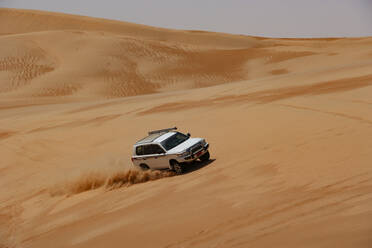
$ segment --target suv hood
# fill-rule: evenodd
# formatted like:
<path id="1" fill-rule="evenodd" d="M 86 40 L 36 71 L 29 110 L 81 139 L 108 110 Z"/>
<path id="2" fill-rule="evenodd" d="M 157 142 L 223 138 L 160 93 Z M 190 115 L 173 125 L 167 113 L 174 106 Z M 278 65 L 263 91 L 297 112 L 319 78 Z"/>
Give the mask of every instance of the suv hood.
<path id="1" fill-rule="evenodd" d="M 186 150 L 194 145 L 199 142 L 203 140 L 202 138 L 189 138 L 184 142 L 173 148 L 167 151 L 167 153 L 175 154 L 185 152 Z"/>

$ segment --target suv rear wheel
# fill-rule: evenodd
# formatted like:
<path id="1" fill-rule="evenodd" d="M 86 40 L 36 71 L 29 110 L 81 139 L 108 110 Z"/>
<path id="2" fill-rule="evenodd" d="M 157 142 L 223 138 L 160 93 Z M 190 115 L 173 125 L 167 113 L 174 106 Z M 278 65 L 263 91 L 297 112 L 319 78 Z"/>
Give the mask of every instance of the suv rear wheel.
<path id="1" fill-rule="evenodd" d="M 171 160 L 170 163 L 172 168 L 176 173 L 177 174 L 182 174 L 183 172 L 183 168 L 181 164 L 177 161 L 175 160 Z"/>
<path id="2" fill-rule="evenodd" d="M 150 169 L 148 165 L 147 164 L 143 164 L 143 163 L 139 165 L 142 170 L 149 170 Z"/>

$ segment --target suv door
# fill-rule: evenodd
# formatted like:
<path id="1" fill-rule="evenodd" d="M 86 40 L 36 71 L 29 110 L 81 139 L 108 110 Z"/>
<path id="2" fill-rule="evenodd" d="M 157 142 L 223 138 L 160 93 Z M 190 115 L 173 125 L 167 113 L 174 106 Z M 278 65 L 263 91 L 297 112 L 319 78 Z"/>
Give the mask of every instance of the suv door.
<path id="1" fill-rule="evenodd" d="M 164 166 L 165 156 L 164 150 L 158 145 L 156 144 L 149 144 L 147 145 L 143 145 L 142 148 L 139 148 L 143 154 L 141 157 L 139 164 L 144 163 L 150 167 L 152 169 L 157 169 L 164 168 L 168 167 L 166 162 Z"/>
<path id="2" fill-rule="evenodd" d="M 152 160 L 154 161 L 154 165 L 156 169 L 162 169 L 167 168 L 169 167 L 169 163 L 168 163 L 166 154 L 163 148 L 162 148 L 157 144 L 153 144 L 149 146 L 151 146 L 151 149 L 153 156 Z"/>
<path id="3" fill-rule="evenodd" d="M 143 163 L 147 165 L 152 169 L 159 169 L 164 167 L 164 163 L 161 161 L 164 161 L 165 154 L 163 149 L 158 145 L 154 144 L 149 144 L 147 145 L 143 145 L 139 148 L 138 146 L 137 148 L 137 155 L 141 155 L 141 157 L 137 160 L 139 160 L 138 165 Z M 140 153 L 142 154 L 138 154 L 138 153 Z"/>

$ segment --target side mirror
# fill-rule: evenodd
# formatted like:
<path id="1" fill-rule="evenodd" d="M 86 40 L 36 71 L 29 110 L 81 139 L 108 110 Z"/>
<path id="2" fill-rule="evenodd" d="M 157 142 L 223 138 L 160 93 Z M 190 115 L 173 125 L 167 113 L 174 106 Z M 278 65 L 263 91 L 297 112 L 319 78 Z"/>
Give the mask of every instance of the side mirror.
<path id="1" fill-rule="evenodd" d="M 190 137 L 192 135 L 189 133 L 187 133 L 187 136 Z"/>

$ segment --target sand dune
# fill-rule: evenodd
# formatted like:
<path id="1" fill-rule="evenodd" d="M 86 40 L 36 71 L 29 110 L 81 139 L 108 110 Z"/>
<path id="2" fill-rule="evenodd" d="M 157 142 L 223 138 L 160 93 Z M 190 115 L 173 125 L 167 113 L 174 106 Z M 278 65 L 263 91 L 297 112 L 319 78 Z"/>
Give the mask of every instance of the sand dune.
<path id="1" fill-rule="evenodd" d="M 255 46 L 258 42 L 254 38 L 250 37 L 235 35 L 205 32 L 201 31 L 184 31 L 172 30 L 116 21 L 103 19 L 62 14 L 31 10 L 19 10 L 2 8 L 0 18 L 0 34 L 16 34 L 45 31 L 64 30 L 91 31 L 103 33 L 115 34 L 125 36 L 141 38 L 147 40 L 163 41 L 168 42 L 196 45 L 206 47 L 233 48 L 243 48 Z"/>
<path id="2" fill-rule="evenodd" d="M 114 21 L 38 11 L 0 9 L 0 247 L 298 247 L 371 247 L 372 243 L 372 96 L 372 38 L 334 39 L 272 39 L 193 31 L 170 30 Z M 211 145 L 211 163 L 193 165 L 185 175 L 175 176 L 166 172 L 138 172 L 131 165 L 132 144 L 149 130 L 174 126 L 197 137 L 205 137 Z"/>

